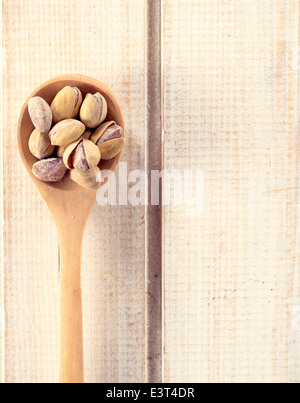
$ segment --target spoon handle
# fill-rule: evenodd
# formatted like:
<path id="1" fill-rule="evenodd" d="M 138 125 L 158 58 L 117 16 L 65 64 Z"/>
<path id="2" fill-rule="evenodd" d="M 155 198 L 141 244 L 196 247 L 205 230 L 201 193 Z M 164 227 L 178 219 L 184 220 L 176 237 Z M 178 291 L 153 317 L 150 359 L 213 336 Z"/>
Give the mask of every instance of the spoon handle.
<path id="1" fill-rule="evenodd" d="M 81 277 L 81 253 L 83 233 L 83 228 L 63 226 L 64 230 L 59 231 L 60 249 L 60 341 L 59 364 L 59 383 L 84 383 L 83 343 L 82 314 Z"/>

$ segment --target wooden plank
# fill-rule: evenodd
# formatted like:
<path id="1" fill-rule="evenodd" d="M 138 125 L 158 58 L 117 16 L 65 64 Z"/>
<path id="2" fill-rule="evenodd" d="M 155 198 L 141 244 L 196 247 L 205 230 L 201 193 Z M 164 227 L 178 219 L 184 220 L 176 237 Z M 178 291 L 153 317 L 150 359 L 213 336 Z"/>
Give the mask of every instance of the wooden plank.
<path id="1" fill-rule="evenodd" d="M 5 315 L 4 310 L 4 280 L 3 265 L 4 261 L 3 234 L 3 229 L 4 225 L 3 218 L 3 135 L 2 135 L 0 139 L 0 193 L 1 197 L 0 198 L 1 202 L 0 207 L 0 246 L 1 250 L 0 265 L 0 383 L 3 383 L 4 379 L 4 355 L 5 351 L 4 346 L 4 319 Z M 3 80 L 2 75 L 4 56 L 5 58 L 3 47 L 1 50 L 1 64 L 0 69 L 1 73 L 0 82 L 0 89 L 1 95 L 3 88 Z M 0 105 L 1 117 L 3 116 L 3 109 L 2 98 L 1 96 Z M 3 128 L 2 118 L 1 118 L 0 129 L 3 134 Z M 2 36 L 2 28 L 0 34 L 0 38 L 1 44 L 3 39 Z M 0 9 L 0 17 L 2 22 L 2 6 Z"/>
<path id="2" fill-rule="evenodd" d="M 293 67 L 298 61 L 292 54 L 299 49 L 299 4 L 297 0 L 226 1 L 210 0 L 184 2 L 177 0 L 164 0 L 164 92 L 165 168 L 169 170 L 180 169 L 203 170 L 205 179 L 204 214 L 191 218 L 184 207 L 166 206 L 164 216 L 165 235 L 164 242 L 165 319 L 164 323 L 165 343 L 165 380 L 175 382 L 283 382 L 300 380 L 299 355 L 300 330 L 291 329 L 291 322 L 298 323 L 290 312 L 295 314 L 300 305 L 299 280 L 299 135 L 298 127 L 299 109 L 299 69 Z"/>
<path id="3" fill-rule="evenodd" d="M 94 77 L 107 84 L 117 96 L 123 109 L 127 130 L 127 144 L 121 161 L 128 163 L 128 172 L 145 166 L 145 57 L 145 2 L 125 0 L 77 0 L 3 0 L 4 45 L 6 53 L 6 64 L 4 68 L 4 131 L 5 135 L 4 166 L 5 179 L 4 190 L 5 237 L 4 242 L 5 307 L 7 316 L 5 335 L 5 382 L 52 382 L 57 380 L 58 339 L 58 310 L 59 286 L 57 237 L 55 227 L 45 204 L 29 179 L 18 157 L 16 147 L 16 129 L 18 117 L 22 104 L 30 92 L 41 83 L 54 76 L 66 73 L 80 73 Z M 100 206 L 96 204 L 89 219 L 84 239 L 82 265 L 83 301 L 85 353 L 85 374 L 87 382 L 142 382 L 145 378 L 145 232 L 144 223 L 145 207 L 119 206 Z"/>
<path id="4" fill-rule="evenodd" d="M 298 70 L 298 94 L 295 106 L 298 116 L 298 123 L 294 126 L 298 134 L 295 143 L 296 155 L 295 168 L 296 172 L 295 185 L 295 222 L 294 231 L 295 241 L 294 266 L 291 280 L 290 317 L 289 345 L 288 368 L 288 378 L 290 382 L 299 383 L 300 377 L 299 373 L 300 351 L 300 268 L 300 215 L 300 143 L 300 123 L 299 119 L 300 113 L 300 82 L 299 78 L 300 70 L 300 29 L 298 29 L 298 45 L 293 49 L 292 64 L 292 69 L 297 72 Z M 300 28 L 300 11 L 298 8 L 298 25 Z"/>

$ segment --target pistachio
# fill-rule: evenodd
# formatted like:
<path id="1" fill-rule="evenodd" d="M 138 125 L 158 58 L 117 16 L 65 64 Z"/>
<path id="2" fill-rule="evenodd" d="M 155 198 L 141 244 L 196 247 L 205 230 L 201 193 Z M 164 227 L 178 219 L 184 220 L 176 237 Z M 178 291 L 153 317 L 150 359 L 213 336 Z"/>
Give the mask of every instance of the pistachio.
<path id="1" fill-rule="evenodd" d="M 64 164 L 62 158 L 49 158 L 51 159 L 46 159 L 39 161 L 34 164 L 32 169 L 33 173 L 39 180 L 47 182 L 57 182 L 61 180 L 65 176 L 67 169 Z"/>
<path id="2" fill-rule="evenodd" d="M 74 169 L 70 171 L 70 179 L 72 180 L 81 186 L 87 189 L 96 190 L 100 187 L 101 183 L 101 172 L 99 168 L 98 167 L 94 167 L 86 171 L 82 171 L 80 170 Z"/>
<path id="3" fill-rule="evenodd" d="M 80 113 L 80 120 L 89 128 L 95 128 L 99 126 L 105 119 L 107 115 L 107 103 L 104 97 L 98 92 L 93 95 L 91 94 L 87 94 L 81 106 Z"/>
<path id="4" fill-rule="evenodd" d="M 63 157 L 64 153 L 69 146 L 69 144 L 68 144 L 64 146 L 59 146 L 57 149 L 57 156 L 59 157 Z M 79 140 L 83 139 L 87 139 L 89 140 L 92 134 L 92 130 L 87 130 L 79 139 Z"/>
<path id="5" fill-rule="evenodd" d="M 92 130 L 88 130 L 83 134 L 82 138 L 89 140 L 90 140 L 91 137 L 93 132 Z"/>
<path id="6" fill-rule="evenodd" d="M 57 156 L 62 158 L 64 154 L 65 151 L 69 145 L 70 144 L 66 144 L 68 145 L 62 146 L 57 147 Z"/>
<path id="7" fill-rule="evenodd" d="M 101 154 L 101 158 L 105 160 L 111 159 L 120 153 L 125 142 L 124 133 L 123 129 L 119 126 L 113 121 L 105 123 L 95 130 L 91 138 L 91 139 L 99 148 Z"/>
<path id="8" fill-rule="evenodd" d="M 85 131 L 85 127 L 83 123 L 77 120 L 73 119 L 65 119 L 54 126 L 51 130 L 49 134 L 52 145 L 62 146 L 66 146 L 79 139 Z"/>
<path id="9" fill-rule="evenodd" d="M 30 99 L 28 103 L 28 109 L 31 120 L 36 129 L 37 129 L 43 133 L 49 132 L 52 122 L 52 112 L 50 107 L 46 101 L 42 98 L 37 96 Z"/>
<path id="10" fill-rule="evenodd" d="M 41 160 L 50 156 L 51 156 L 54 151 L 55 147 L 51 145 L 51 143 L 48 135 L 39 131 L 40 130 L 36 129 L 31 133 L 28 144 L 30 152 L 37 158 Z"/>
<path id="11" fill-rule="evenodd" d="M 92 168 L 97 166 L 99 164 L 101 155 L 99 149 L 92 141 L 85 139 L 81 139 L 69 145 L 64 153 L 63 158 L 64 163 L 68 169 L 76 169 L 82 171 L 86 171 Z"/>
<path id="12" fill-rule="evenodd" d="M 53 116 L 53 122 L 57 123 L 65 119 L 74 118 L 78 116 L 79 111 L 82 101 L 82 95 L 80 90 L 76 87 L 67 86 L 60 90 L 57 94 L 53 100 L 51 104 L 51 108 Z"/>

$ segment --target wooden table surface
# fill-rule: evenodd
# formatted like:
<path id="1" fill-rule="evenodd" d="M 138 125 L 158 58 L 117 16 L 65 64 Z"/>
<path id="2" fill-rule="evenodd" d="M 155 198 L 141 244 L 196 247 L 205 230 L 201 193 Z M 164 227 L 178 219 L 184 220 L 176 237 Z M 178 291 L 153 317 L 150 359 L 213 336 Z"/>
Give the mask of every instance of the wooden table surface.
<path id="1" fill-rule="evenodd" d="M 113 90 L 123 109 L 127 130 L 127 142 L 121 161 L 127 164 L 128 173 L 134 170 L 200 171 L 204 177 L 203 211 L 191 215 L 188 205 L 142 206 L 94 206 L 84 237 L 82 265 L 85 370 L 86 382 L 139 382 L 150 381 L 181 382 L 300 382 L 300 193 L 299 80 L 300 58 L 299 28 L 300 8 L 298 0 L 75 0 L 2 0 L 2 148 L 1 157 L 3 205 L 1 241 L 3 248 L 0 282 L 0 374 L 2 382 L 56 382 L 58 361 L 59 252 L 55 226 L 47 207 L 24 169 L 17 151 L 16 128 L 21 107 L 28 95 L 40 84 L 57 75 L 72 73 L 84 74 L 99 79 Z"/>

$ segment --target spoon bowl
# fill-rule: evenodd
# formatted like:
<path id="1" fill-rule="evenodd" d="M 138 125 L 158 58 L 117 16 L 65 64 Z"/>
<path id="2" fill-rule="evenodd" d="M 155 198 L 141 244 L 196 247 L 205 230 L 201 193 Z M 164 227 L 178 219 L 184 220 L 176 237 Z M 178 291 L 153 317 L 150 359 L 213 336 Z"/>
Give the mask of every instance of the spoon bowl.
<path id="1" fill-rule="evenodd" d="M 64 75 L 52 79 L 41 85 L 28 97 L 23 106 L 20 114 L 17 131 L 18 147 L 23 162 L 31 178 L 48 205 L 57 227 L 60 249 L 60 341 L 59 364 L 59 382 L 64 383 L 84 383 L 83 354 L 82 308 L 81 295 L 81 252 L 83 235 L 88 217 L 96 199 L 96 191 L 83 188 L 71 180 L 68 174 L 61 181 L 52 183 L 39 181 L 32 172 L 33 164 L 38 161 L 31 153 L 28 146 L 28 140 L 34 128 L 28 112 L 28 100 L 38 95 L 45 99 L 50 105 L 56 94 L 66 86 L 74 86 L 80 89 L 84 98 L 86 94 L 100 92 L 107 101 L 108 109 L 107 120 L 113 120 L 125 130 L 123 114 L 120 105 L 110 89 L 100 82 L 92 78 L 81 75 Z M 121 153 L 111 160 L 101 160 L 99 166 L 100 170 L 107 170 L 114 171 L 119 162 Z"/>
<path id="2" fill-rule="evenodd" d="M 67 174 L 62 181 L 52 183 L 46 182 L 42 182 L 36 178 L 32 172 L 32 167 L 34 163 L 38 161 L 31 153 L 28 146 L 28 140 L 34 128 L 29 115 L 28 108 L 28 100 L 36 96 L 41 96 L 50 105 L 56 94 L 65 86 L 77 86 L 81 91 L 84 98 L 87 93 L 91 93 L 100 92 L 106 99 L 108 107 L 107 121 L 113 120 L 125 130 L 123 114 L 120 106 L 116 98 L 108 87 L 95 79 L 81 75 L 63 75 L 52 79 L 39 86 L 28 98 L 23 105 L 20 115 L 18 125 L 18 145 L 20 154 L 24 164 L 31 177 L 43 195 L 44 187 L 46 191 L 56 189 L 66 191 L 73 191 L 77 192 L 83 189 L 69 178 Z M 99 167 L 102 170 L 109 170 L 114 171 L 120 159 L 121 153 L 111 160 L 101 160 Z M 89 195 L 92 191 L 88 190 Z"/>

